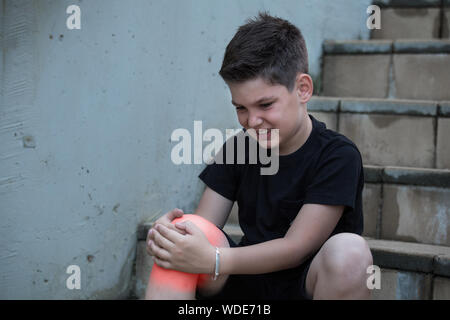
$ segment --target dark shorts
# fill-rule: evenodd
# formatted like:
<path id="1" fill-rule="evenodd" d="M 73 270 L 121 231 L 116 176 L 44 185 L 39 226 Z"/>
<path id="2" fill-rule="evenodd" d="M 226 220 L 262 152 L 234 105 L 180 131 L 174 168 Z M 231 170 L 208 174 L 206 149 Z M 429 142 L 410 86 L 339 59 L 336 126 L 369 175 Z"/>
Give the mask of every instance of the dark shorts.
<path id="1" fill-rule="evenodd" d="M 271 273 L 252 275 L 229 275 L 226 283 L 221 291 L 215 295 L 211 296 L 202 296 L 198 291 L 196 297 L 198 300 L 238 300 L 242 299 L 247 300 L 290 300 L 294 299 L 299 300 L 311 300 L 306 291 L 306 277 L 314 255 L 301 265 L 295 268 Z M 228 240 L 230 247 L 240 247 L 231 238 L 231 237 L 222 230 Z"/>

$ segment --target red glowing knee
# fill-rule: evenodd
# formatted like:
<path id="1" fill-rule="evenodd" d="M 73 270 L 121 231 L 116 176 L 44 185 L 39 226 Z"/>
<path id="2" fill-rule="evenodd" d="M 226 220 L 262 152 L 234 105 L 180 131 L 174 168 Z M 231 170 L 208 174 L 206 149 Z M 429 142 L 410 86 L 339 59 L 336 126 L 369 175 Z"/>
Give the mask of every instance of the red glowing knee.
<path id="1" fill-rule="evenodd" d="M 221 230 L 212 223 L 206 219 L 200 216 L 192 214 L 184 214 L 182 217 L 174 219 L 172 222 L 173 224 L 182 222 L 186 221 L 190 221 L 192 222 L 203 231 L 209 241 L 212 245 L 217 246 L 221 243 L 221 240 L 224 236 Z"/>
<path id="2" fill-rule="evenodd" d="M 195 291 L 197 285 L 199 274 L 195 274 L 187 273 L 175 270 L 165 269 L 159 266 L 154 263 L 152 269 L 150 276 L 150 282 L 156 285 L 178 291 L 179 292 L 190 292 Z"/>
<path id="3" fill-rule="evenodd" d="M 165 269 L 159 266 L 154 263 L 152 269 L 149 281 L 159 286 L 167 287 L 182 292 L 191 291 L 195 291 L 199 280 L 204 281 L 204 276 L 200 278 L 200 274 L 195 274 L 187 273 L 175 270 Z M 211 222 L 197 215 L 191 214 L 185 214 L 181 217 L 173 220 L 172 224 L 183 222 L 188 220 L 192 222 L 203 231 L 210 243 L 215 246 L 219 246 L 223 237 L 223 233 Z"/>

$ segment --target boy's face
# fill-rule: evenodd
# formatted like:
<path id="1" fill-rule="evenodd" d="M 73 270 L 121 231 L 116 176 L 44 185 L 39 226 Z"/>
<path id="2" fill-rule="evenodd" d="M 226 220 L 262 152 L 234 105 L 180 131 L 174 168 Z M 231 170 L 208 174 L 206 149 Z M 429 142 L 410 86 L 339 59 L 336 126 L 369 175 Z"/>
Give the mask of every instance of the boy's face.
<path id="1" fill-rule="evenodd" d="M 247 132 L 264 148 L 272 148 L 276 146 L 276 141 L 270 141 L 270 135 L 262 134 L 258 135 L 260 129 L 275 129 L 279 129 L 279 135 L 278 146 L 280 155 L 288 154 L 295 151 L 300 147 L 298 143 L 305 131 L 305 124 L 309 119 L 305 106 L 300 98 L 298 86 L 297 83 L 291 93 L 285 86 L 277 84 L 273 85 L 268 83 L 261 78 L 257 78 L 241 83 L 228 83 L 232 97 L 232 103 L 236 108 L 238 119 L 241 125 L 246 129 L 255 129 L 256 133 L 251 130 Z"/>

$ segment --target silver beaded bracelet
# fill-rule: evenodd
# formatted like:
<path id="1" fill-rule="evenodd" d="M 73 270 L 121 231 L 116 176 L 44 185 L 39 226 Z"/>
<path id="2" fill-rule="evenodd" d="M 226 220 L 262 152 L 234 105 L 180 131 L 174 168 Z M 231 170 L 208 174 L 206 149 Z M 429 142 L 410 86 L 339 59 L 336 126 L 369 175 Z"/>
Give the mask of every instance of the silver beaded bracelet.
<path id="1" fill-rule="evenodd" d="M 215 271 L 214 273 L 213 280 L 216 280 L 219 275 L 220 256 L 220 253 L 218 247 L 214 248 L 216 249 L 215 253 L 216 253 Z"/>

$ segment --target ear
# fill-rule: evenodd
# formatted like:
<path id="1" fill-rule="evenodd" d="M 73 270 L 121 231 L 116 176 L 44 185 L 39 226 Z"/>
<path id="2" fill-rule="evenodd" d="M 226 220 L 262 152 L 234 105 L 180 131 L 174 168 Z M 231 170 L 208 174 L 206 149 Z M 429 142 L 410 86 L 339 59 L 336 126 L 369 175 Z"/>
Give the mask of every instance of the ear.
<path id="1" fill-rule="evenodd" d="M 305 104 L 309 101 L 313 94 L 313 90 L 314 88 L 312 79 L 310 75 L 303 73 L 298 73 L 296 79 L 296 85 L 295 90 L 296 90 L 300 105 L 301 104 Z"/>

